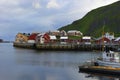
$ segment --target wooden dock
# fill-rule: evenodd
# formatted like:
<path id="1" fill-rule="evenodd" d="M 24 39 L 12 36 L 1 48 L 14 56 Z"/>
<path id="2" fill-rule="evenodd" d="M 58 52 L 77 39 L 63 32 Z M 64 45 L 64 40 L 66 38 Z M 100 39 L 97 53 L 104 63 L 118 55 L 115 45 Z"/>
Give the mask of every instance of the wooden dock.
<path id="1" fill-rule="evenodd" d="M 102 51 L 102 47 L 104 47 L 102 45 L 92 44 L 88 45 L 84 44 L 40 44 L 26 43 L 13 43 L 14 48 L 15 47 L 26 48 L 31 48 L 29 49 L 33 48 L 31 49 L 44 50 L 72 50 L 85 51 L 94 51 L 94 50 L 98 51 Z M 120 46 L 120 45 L 105 45 L 111 50 L 115 50 L 119 48 Z"/>
<path id="2" fill-rule="evenodd" d="M 73 50 L 86 51 L 94 51 L 94 50 L 98 51 L 102 51 L 102 47 L 104 46 L 100 45 L 96 45 L 90 44 L 92 45 L 78 44 L 36 44 L 36 48 L 39 50 Z M 114 46 L 107 45 L 107 47 L 111 50 L 115 50 L 118 49 Z"/>

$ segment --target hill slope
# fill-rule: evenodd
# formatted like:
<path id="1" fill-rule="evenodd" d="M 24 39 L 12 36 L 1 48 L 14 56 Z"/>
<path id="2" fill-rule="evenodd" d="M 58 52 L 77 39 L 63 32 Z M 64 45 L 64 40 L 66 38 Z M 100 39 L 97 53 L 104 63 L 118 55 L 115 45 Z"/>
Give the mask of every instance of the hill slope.
<path id="1" fill-rule="evenodd" d="M 79 30 L 85 34 L 85 35 L 89 35 L 88 34 L 93 36 L 97 36 L 101 34 L 103 26 L 104 24 L 105 28 L 104 26 L 105 29 L 103 29 L 107 32 L 114 32 L 118 34 L 120 31 L 120 9 L 119 11 L 120 7 L 120 1 L 119 1 L 117 2 L 116 2 L 110 5 L 98 8 L 91 11 L 86 14 L 82 19 L 74 21 L 73 23 L 66 26 L 60 28 L 59 30 L 66 30 L 64 31 L 73 30 Z"/>

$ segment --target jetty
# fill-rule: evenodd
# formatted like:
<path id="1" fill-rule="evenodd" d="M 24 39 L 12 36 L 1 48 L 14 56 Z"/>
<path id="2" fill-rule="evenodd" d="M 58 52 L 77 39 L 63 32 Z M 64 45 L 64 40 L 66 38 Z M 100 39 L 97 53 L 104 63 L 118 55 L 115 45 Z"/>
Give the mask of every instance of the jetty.
<path id="1" fill-rule="evenodd" d="M 19 43 L 13 42 L 13 46 L 16 47 L 29 49 L 36 49 L 36 48 L 35 44 L 31 43 Z"/>
<path id="2" fill-rule="evenodd" d="M 89 45 L 81 44 L 41 44 L 27 43 L 15 43 L 14 41 L 13 46 L 15 47 L 26 48 L 30 49 L 45 50 L 71 50 L 86 51 L 101 51 L 102 49 L 102 45 L 93 44 Z M 120 45 L 105 45 L 111 50 L 117 50 L 120 46 Z"/>

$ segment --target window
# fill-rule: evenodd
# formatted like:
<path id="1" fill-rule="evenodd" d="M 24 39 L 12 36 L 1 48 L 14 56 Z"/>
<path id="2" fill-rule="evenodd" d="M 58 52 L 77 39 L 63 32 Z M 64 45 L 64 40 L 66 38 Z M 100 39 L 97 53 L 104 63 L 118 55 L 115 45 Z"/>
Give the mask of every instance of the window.
<path id="1" fill-rule="evenodd" d="M 106 56 L 108 57 L 109 55 L 107 52 Z"/>
<path id="2" fill-rule="evenodd" d="M 112 54 L 112 57 L 114 57 L 114 54 Z"/>
<path id="3" fill-rule="evenodd" d="M 110 54 L 110 58 L 112 55 L 113 54 Z"/>

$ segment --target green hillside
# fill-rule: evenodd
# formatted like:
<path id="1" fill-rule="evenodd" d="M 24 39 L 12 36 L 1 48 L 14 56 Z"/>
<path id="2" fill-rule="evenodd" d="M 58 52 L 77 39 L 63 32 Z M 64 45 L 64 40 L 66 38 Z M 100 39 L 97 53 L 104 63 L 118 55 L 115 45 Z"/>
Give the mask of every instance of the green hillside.
<path id="1" fill-rule="evenodd" d="M 117 2 L 116 2 L 110 5 L 98 8 L 93 10 L 89 12 L 81 19 L 74 21 L 73 23 L 66 26 L 60 28 L 59 30 L 66 30 L 64 31 L 73 30 L 81 30 L 79 31 L 83 32 L 84 35 L 90 35 L 95 37 L 96 36 L 100 36 L 103 29 L 103 26 L 105 26 L 104 29 L 105 32 L 115 32 L 116 36 L 119 36 L 120 30 L 120 1 L 119 1 Z"/>

